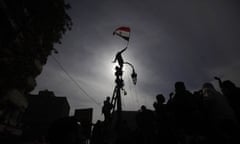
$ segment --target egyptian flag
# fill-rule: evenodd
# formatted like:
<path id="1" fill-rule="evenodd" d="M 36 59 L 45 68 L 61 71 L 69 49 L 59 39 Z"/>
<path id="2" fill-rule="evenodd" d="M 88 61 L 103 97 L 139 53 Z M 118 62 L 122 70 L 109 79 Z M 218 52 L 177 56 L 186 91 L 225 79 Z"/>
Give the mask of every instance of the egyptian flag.
<path id="1" fill-rule="evenodd" d="M 115 34 L 128 41 L 129 41 L 130 35 L 130 28 L 128 27 L 120 27 L 116 29 L 113 33 L 114 36 Z"/>

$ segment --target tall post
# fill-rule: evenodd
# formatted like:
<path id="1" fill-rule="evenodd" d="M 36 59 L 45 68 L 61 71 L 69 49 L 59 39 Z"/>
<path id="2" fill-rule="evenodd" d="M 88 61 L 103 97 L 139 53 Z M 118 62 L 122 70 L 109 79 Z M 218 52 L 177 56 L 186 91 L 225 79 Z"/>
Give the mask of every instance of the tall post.
<path id="1" fill-rule="evenodd" d="M 117 118 L 118 120 L 116 121 L 121 122 L 121 116 L 122 108 L 121 95 L 121 89 L 119 88 L 117 88 L 116 96 L 117 100 Z"/>
<path id="2" fill-rule="evenodd" d="M 131 76 L 133 80 L 134 85 L 136 84 L 137 80 L 137 75 L 132 64 L 128 62 L 124 62 L 124 61 L 121 54 L 127 49 L 127 47 L 117 53 L 115 58 L 114 62 L 118 61 L 118 66 L 115 67 L 115 74 L 116 78 L 115 81 L 116 85 L 114 89 L 112 100 L 113 107 L 113 111 L 114 111 L 116 104 L 117 106 L 116 123 L 117 127 L 118 127 L 121 121 L 122 115 L 121 117 L 122 109 L 121 94 L 121 90 L 124 90 L 125 93 L 124 87 L 123 72 L 123 68 L 124 64 L 125 64 L 129 65 L 132 69 L 133 71 L 131 75 Z"/>
<path id="3" fill-rule="evenodd" d="M 118 67 L 117 65 L 115 74 L 116 78 L 115 80 L 116 86 L 116 90 L 114 95 L 115 95 L 117 107 L 117 126 L 121 121 L 121 115 L 122 109 L 121 94 L 121 90 L 123 89 L 124 83 L 123 79 L 122 78 L 123 73 L 122 68 L 122 66 Z"/>

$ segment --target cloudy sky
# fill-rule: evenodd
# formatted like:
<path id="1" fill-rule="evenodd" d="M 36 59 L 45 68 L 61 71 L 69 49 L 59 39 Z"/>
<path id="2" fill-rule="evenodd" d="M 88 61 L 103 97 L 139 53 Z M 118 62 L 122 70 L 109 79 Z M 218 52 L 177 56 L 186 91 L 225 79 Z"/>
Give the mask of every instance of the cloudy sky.
<path id="1" fill-rule="evenodd" d="M 114 65 L 112 62 L 117 51 L 125 47 L 126 41 L 111 34 L 118 26 L 129 26 L 132 31 L 128 50 L 123 55 L 124 59 L 134 65 L 138 76 L 138 81 L 137 86 L 133 86 L 130 76 L 131 69 L 125 66 L 124 75 L 125 85 L 128 95 L 123 97 L 123 110 L 137 110 L 143 103 L 151 109 L 157 93 L 163 93 L 167 99 L 168 94 L 174 90 L 174 82 L 183 80 L 190 91 L 200 89 L 203 82 L 214 82 L 213 76 L 218 76 L 224 79 L 230 79 L 240 87 L 240 79 L 239 75 L 240 71 L 240 17 L 239 4 L 238 0 L 148 0 L 72 0 L 68 0 L 72 8 L 68 12 L 72 19 L 73 23 L 72 31 L 67 32 L 63 38 L 61 45 L 55 45 L 60 54 L 54 54 L 54 56 L 74 79 L 87 93 L 92 99 L 87 96 L 61 69 L 52 56 L 49 57 L 48 62 L 44 67 L 42 74 L 37 79 L 38 86 L 33 93 L 46 89 L 53 91 L 59 96 L 67 96 L 69 102 L 71 107 L 71 113 L 77 108 L 94 108 L 94 120 L 103 118 L 100 110 L 102 103 L 106 96 L 111 96 L 114 88 Z"/>

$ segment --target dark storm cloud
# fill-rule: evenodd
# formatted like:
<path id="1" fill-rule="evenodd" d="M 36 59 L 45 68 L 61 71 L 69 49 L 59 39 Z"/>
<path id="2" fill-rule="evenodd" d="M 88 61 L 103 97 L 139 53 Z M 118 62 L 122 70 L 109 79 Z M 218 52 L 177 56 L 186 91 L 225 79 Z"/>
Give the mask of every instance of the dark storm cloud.
<path id="1" fill-rule="evenodd" d="M 114 79 L 111 62 L 116 52 L 124 47 L 126 43 L 119 38 L 112 36 L 113 30 L 119 26 L 125 25 L 131 27 L 132 31 L 129 49 L 123 55 L 126 60 L 134 64 L 139 77 L 137 89 L 139 101 L 151 105 L 157 92 L 167 94 L 174 90 L 173 86 L 176 81 L 180 80 L 186 82 L 186 85 L 190 90 L 199 89 L 204 82 L 213 80 L 213 76 L 217 75 L 221 76 L 225 79 L 231 79 L 240 85 L 240 79 L 238 75 L 240 71 L 239 54 L 240 41 L 239 43 L 240 33 L 239 1 L 230 0 L 170 0 L 166 1 L 154 0 L 146 0 L 142 1 L 136 0 L 80 0 L 82 1 L 69 0 L 72 8 L 69 12 L 74 24 L 72 31 L 67 33 L 64 37 L 61 45 L 55 45 L 60 52 L 56 56 L 69 73 L 79 82 L 86 91 L 100 103 L 101 103 L 106 95 L 111 95 L 114 84 Z M 81 107 L 82 103 L 99 109 L 99 107 L 88 99 L 64 74 L 54 61 L 50 60 L 44 68 L 44 72 L 38 79 L 38 89 L 47 88 L 51 89 L 62 95 L 67 95 L 73 108 Z M 126 79 L 126 88 L 131 96 L 123 98 L 136 103 L 137 97 L 132 96 L 135 90 L 130 90 L 129 80 Z M 129 75 L 128 71 L 125 75 Z M 132 107 L 137 108 L 138 105 Z"/>

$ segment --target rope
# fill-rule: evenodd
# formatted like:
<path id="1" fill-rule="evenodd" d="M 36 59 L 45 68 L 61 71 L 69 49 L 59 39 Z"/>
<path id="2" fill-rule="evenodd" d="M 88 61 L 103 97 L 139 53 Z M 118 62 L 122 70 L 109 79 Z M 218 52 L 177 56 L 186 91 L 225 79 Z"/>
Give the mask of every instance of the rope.
<path id="1" fill-rule="evenodd" d="M 97 105 L 100 107 L 102 106 L 92 97 L 82 88 L 79 84 L 66 70 L 61 63 L 57 60 L 55 56 L 54 55 L 52 56 L 55 61 L 59 66 L 61 69 L 69 78 L 74 84 L 76 84 L 77 87 L 91 100 Z"/>

